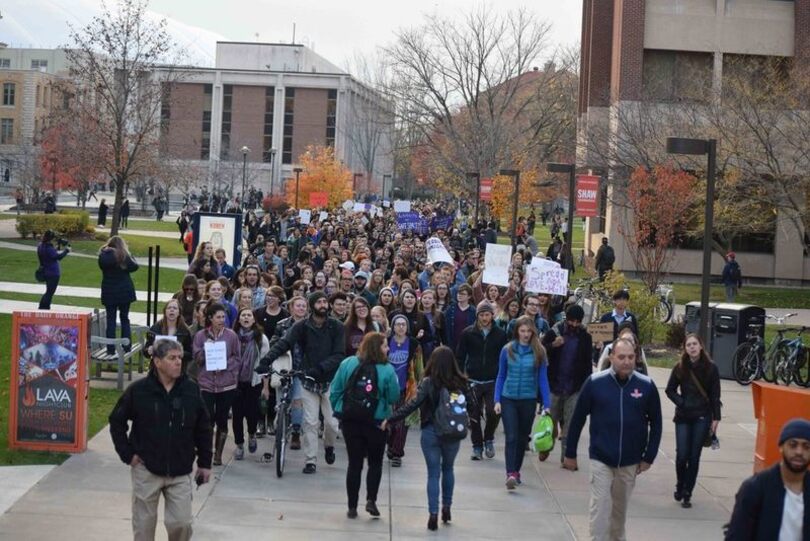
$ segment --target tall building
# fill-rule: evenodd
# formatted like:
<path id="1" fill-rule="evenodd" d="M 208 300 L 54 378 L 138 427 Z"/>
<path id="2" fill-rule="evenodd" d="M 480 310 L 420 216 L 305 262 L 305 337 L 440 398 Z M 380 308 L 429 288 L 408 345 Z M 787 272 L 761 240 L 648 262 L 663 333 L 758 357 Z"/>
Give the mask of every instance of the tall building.
<path id="1" fill-rule="evenodd" d="M 162 112 L 161 148 L 165 158 L 189 165 L 198 172 L 201 182 L 213 190 L 226 190 L 241 183 L 245 160 L 247 184 L 262 189 L 265 194 L 282 192 L 286 179 L 294 178 L 299 158 L 308 145 L 328 145 L 334 148 L 336 156 L 354 173 L 363 175 L 357 186 L 358 191 L 379 193 L 384 175 L 390 175 L 392 168 L 391 138 L 392 108 L 384 98 L 356 80 L 349 74 L 303 45 L 232 42 L 217 42 L 215 68 L 174 67 L 162 71 L 163 78 L 180 76 L 167 92 Z"/>
<path id="2" fill-rule="evenodd" d="M 723 91 L 724 73 L 744 64 L 810 66 L 810 0 L 584 0 L 581 48 L 581 71 L 578 113 L 578 164 L 595 167 L 613 180 L 629 173 L 627 169 L 608 162 L 592 150 L 599 144 L 613 146 L 612 155 L 618 155 L 630 144 L 627 124 L 622 122 L 628 111 L 638 111 L 641 104 L 660 103 L 675 111 L 682 96 L 704 92 L 718 97 Z M 810 281 L 810 258 L 803 252 L 800 234 L 809 234 L 799 230 L 788 219 L 776 219 L 772 230 L 739 238 L 732 247 L 737 252 L 747 278 L 768 282 L 801 284 Z M 616 252 L 618 269 L 633 272 L 634 264 L 619 232 L 621 209 L 611 203 L 614 183 L 605 183 L 602 194 L 600 216 L 587 222 L 586 249 L 596 250 L 602 236 L 608 236 Z M 697 275 L 701 268 L 701 251 L 683 245 L 677 249 L 670 271 L 677 275 Z M 712 274 L 720 274 L 723 262 L 716 254 L 712 261 Z"/>

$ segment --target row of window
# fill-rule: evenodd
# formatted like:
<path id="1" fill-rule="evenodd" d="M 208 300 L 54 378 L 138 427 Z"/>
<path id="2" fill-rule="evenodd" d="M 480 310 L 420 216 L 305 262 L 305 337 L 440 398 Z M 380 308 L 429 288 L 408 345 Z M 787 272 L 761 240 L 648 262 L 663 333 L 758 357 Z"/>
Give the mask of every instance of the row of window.
<path id="1" fill-rule="evenodd" d="M 0 121 L 0 144 L 14 144 L 14 119 L 8 118 L 2 118 Z"/>
<path id="2" fill-rule="evenodd" d="M 223 160 L 228 160 L 230 155 L 231 116 L 232 114 L 233 92 L 233 85 L 223 85 L 223 100 L 221 136 L 220 159 Z"/>
<path id="3" fill-rule="evenodd" d="M 30 65 L 31 69 L 39 70 L 44 68 L 47 69 L 48 65 L 48 61 L 40 59 L 32 59 Z M 11 65 L 11 60 L 8 58 L 0 58 L 0 69 L 10 69 Z"/>

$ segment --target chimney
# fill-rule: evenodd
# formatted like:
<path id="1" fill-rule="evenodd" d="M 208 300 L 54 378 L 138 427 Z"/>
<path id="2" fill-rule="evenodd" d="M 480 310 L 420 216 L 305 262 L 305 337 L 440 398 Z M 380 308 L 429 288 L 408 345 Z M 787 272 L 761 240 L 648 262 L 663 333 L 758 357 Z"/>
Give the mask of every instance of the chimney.
<path id="1" fill-rule="evenodd" d="M 556 66 L 554 62 L 553 61 L 549 61 L 545 63 L 544 68 L 544 72 L 549 74 L 553 74 L 555 72 Z"/>

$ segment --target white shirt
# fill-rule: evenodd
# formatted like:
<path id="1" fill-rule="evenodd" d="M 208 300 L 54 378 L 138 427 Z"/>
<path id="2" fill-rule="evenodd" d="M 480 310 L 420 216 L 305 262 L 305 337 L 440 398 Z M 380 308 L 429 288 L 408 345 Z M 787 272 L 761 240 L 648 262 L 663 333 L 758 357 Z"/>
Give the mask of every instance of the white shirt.
<path id="1" fill-rule="evenodd" d="M 779 541 L 802 541 L 802 537 L 804 508 L 803 493 L 797 494 L 786 488 L 785 493 L 782 519 L 779 537 Z"/>

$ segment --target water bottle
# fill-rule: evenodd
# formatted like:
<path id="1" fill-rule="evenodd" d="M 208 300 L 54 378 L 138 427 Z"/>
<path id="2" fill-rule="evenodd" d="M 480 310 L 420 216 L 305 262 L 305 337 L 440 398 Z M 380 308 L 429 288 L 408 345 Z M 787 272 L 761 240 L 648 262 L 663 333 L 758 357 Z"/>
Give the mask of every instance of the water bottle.
<path id="1" fill-rule="evenodd" d="M 720 445 L 719 439 L 717 438 L 716 434 L 712 436 L 711 445 L 711 449 L 714 450 L 719 449 Z"/>

